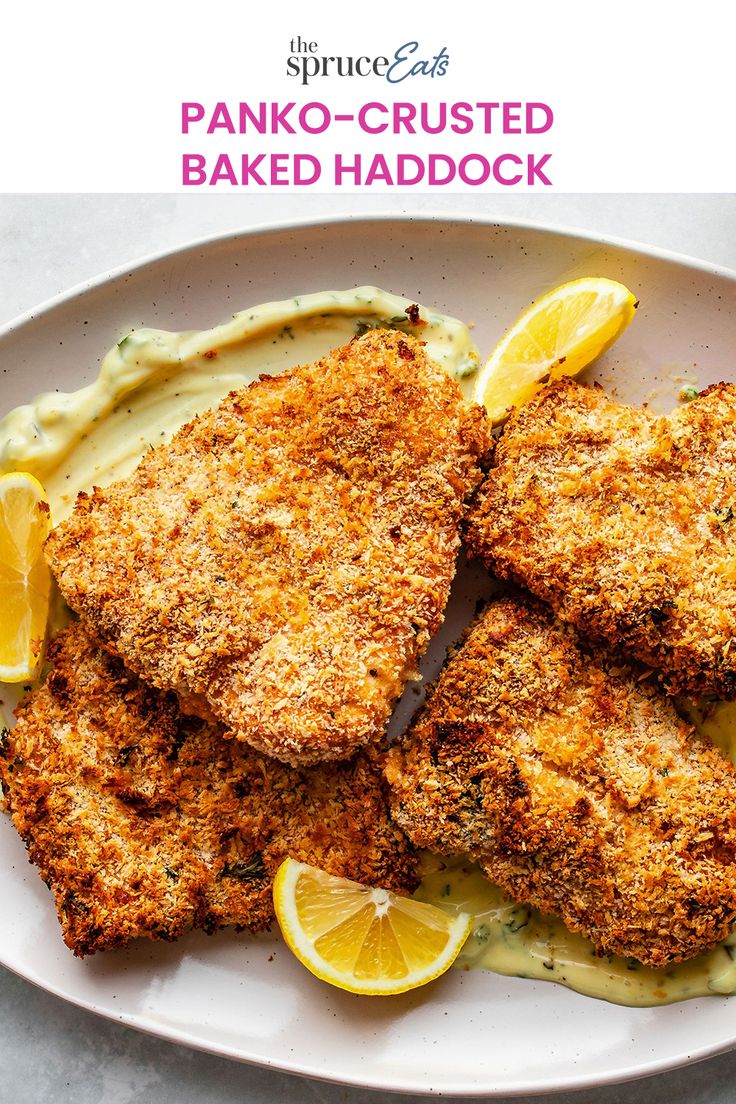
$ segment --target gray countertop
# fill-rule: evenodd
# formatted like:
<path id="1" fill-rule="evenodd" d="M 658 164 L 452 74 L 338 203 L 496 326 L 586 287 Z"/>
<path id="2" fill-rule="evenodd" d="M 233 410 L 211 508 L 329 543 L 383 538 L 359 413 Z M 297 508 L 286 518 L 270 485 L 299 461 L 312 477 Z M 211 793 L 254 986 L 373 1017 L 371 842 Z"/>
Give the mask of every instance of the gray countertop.
<path id="1" fill-rule="evenodd" d="M 400 198 L 293 196 L 76 195 L 0 196 L 0 324 L 73 284 L 151 252 L 174 247 L 190 239 L 274 221 L 356 212 L 467 213 L 510 219 L 526 219 L 576 227 L 644 242 L 736 268 L 736 197 L 729 195 L 551 195 L 539 196 L 438 197 L 421 194 L 401 203 Z M 179 1047 L 96 1017 L 31 986 L 6 971 L 0 969 L 0 1067 L 0 1101 L 93 1104 L 190 1104 L 257 1104 L 268 1101 L 318 1101 L 327 1104 L 397 1104 L 414 1098 L 306 1081 L 272 1071 L 258 1069 Z M 676 1104 L 681 1101 L 723 1104 L 736 1096 L 736 1056 L 735 1052 L 693 1066 L 636 1083 L 559 1095 L 560 1104 L 594 1102 L 601 1104 Z"/>

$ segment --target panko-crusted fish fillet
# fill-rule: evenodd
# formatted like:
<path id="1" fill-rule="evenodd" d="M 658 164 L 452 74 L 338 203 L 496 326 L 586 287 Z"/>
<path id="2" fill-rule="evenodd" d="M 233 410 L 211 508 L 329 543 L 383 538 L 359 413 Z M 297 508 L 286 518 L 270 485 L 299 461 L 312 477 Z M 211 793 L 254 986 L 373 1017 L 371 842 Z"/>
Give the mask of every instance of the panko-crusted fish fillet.
<path id="1" fill-rule="evenodd" d="M 478 504 L 468 522 L 468 539 L 472 550 L 500 577 L 515 580 L 552 605 L 562 619 L 576 625 L 583 633 L 624 649 L 661 672 L 666 690 L 678 693 L 736 698 L 736 385 L 721 383 L 664 417 L 617 403 L 598 388 L 587 388 L 567 379 L 553 383 L 511 417 L 497 446 L 494 465 L 482 487 Z"/>
<path id="2" fill-rule="evenodd" d="M 50 534 L 46 554 L 66 599 L 133 671 L 160 688 L 176 690 L 185 709 L 223 722 L 239 738 L 289 763 L 308 763 L 342 757 L 379 738 L 392 709 L 442 618 L 454 572 L 465 499 L 481 479 L 478 461 L 490 443 L 483 410 L 464 404 L 457 384 L 427 358 L 419 341 L 394 331 L 376 331 L 337 350 L 317 363 L 260 380 L 184 426 L 170 443 L 149 452 L 130 478 L 78 498 L 73 515 Z"/>
<path id="3" fill-rule="evenodd" d="M 591 939 L 599 951 L 633 957 L 655 968 L 699 954 L 728 935 L 736 917 L 736 770 L 678 717 L 670 703 L 623 669 L 590 654 L 576 632 L 535 601 L 511 598 L 492 602 L 478 618 L 431 691 L 428 702 L 401 744 L 390 749 L 387 770 L 394 816 L 415 844 L 446 855 L 468 853 L 517 901 L 560 916 L 569 928 Z"/>
<path id="4" fill-rule="evenodd" d="M 0 778 L 13 821 L 39 871 L 53 893 L 66 944 L 79 956 L 120 945 L 136 937 L 173 940 L 191 926 L 211 931 L 230 924 L 258 931 L 273 921 L 272 878 L 286 855 L 361 882 L 404 890 L 416 885 L 414 854 L 404 835 L 391 819 L 380 768 L 366 752 L 349 762 L 299 769 L 282 765 L 238 742 L 223 739 L 221 731 L 194 717 L 181 715 L 175 695 L 148 688 L 96 643 L 80 622 L 67 629 L 51 646 L 52 674 L 19 709 L 17 727 L 4 735 L 0 756 Z"/>

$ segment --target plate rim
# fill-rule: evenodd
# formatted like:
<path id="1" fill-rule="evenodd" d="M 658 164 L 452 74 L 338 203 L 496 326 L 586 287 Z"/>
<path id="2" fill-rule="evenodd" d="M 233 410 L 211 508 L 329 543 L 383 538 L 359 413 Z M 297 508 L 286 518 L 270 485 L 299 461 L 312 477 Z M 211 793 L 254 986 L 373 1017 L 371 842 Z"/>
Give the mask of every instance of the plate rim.
<path id="1" fill-rule="evenodd" d="M 87 278 L 33 306 L 0 325 L 0 341 L 57 308 L 148 267 L 199 249 L 214 249 L 233 241 L 349 224 L 419 223 L 428 226 L 444 224 L 473 225 L 491 230 L 500 229 L 536 232 L 609 247 L 721 278 L 736 285 L 736 270 L 676 251 L 617 236 L 593 232 L 580 227 L 541 220 L 484 216 L 460 211 L 427 211 L 411 214 L 398 208 L 380 211 L 360 210 L 327 217 L 313 216 L 275 220 L 191 238 L 173 246 L 148 253 Z M 472 1098 L 547 1094 L 630 1082 L 691 1065 L 736 1048 L 736 1025 L 731 1036 L 677 1055 L 639 1061 L 616 1070 L 576 1074 L 569 1069 L 564 1076 L 541 1082 L 538 1078 L 474 1087 L 458 1084 L 435 1088 L 420 1085 L 407 1074 L 399 1079 L 340 1074 L 331 1075 L 306 1063 L 286 1058 L 275 1060 L 227 1044 L 207 1041 L 175 1026 L 146 1022 L 134 1014 L 105 1009 L 89 998 L 70 995 L 61 985 L 46 982 L 35 971 L 7 963 L 0 947 L 0 965 L 47 993 L 103 1018 L 174 1044 L 263 1068 L 324 1082 L 388 1092 Z"/>
<path id="2" fill-rule="evenodd" d="M 465 1099 L 486 1099 L 496 1097 L 545 1096 L 565 1092 L 579 1092 L 586 1089 L 630 1083 L 691 1066 L 736 1049 L 736 1037 L 671 1058 L 664 1058 L 629 1065 L 622 1069 L 594 1074 L 565 1075 L 564 1079 L 540 1083 L 539 1079 L 517 1080 L 499 1085 L 473 1087 L 457 1084 L 437 1088 L 420 1084 L 405 1077 L 401 1082 L 394 1079 L 333 1076 L 307 1063 L 285 1060 L 276 1061 L 224 1044 L 209 1043 L 194 1035 L 172 1025 L 161 1026 L 141 1022 L 132 1014 L 115 1012 L 97 1006 L 93 1001 L 67 996 L 59 986 L 47 984 L 38 977 L 8 965 L 0 957 L 0 966 L 52 996 L 101 1018 L 163 1041 L 236 1062 L 327 1084 L 369 1089 L 373 1091 L 441 1098 L 453 1096 Z M 734 998 L 714 996 L 702 999 L 727 1001 Z"/>
<path id="3" fill-rule="evenodd" d="M 212 248 L 237 239 L 346 224 L 395 221 L 400 222 L 434 224 L 444 222 L 493 228 L 518 229 L 571 238 L 618 249 L 690 268 L 736 282 L 736 268 L 731 268 L 680 252 L 619 236 L 594 232 L 577 226 L 531 219 L 492 217 L 461 212 L 425 212 L 410 214 L 398 210 L 370 211 L 338 214 L 330 217 L 310 216 L 297 219 L 274 220 L 238 229 L 231 229 L 188 239 L 178 245 L 138 256 L 127 262 L 102 271 L 44 299 L 0 325 L 0 339 L 55 308 L 120 277 L 133 274 L 140 269 L 199 248 Z"/>

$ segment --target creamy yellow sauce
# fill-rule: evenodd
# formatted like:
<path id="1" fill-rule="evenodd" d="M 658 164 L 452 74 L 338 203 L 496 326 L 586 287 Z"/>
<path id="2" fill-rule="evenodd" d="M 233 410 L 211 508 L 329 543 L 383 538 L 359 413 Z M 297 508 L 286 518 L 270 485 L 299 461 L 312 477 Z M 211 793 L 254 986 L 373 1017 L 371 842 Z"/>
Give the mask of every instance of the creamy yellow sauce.
<path id="1" fill-rule="evenodd" d="M 167 441 L 179 427 L 204 410 L 215 406 L 229 391 L 247 386 L 263 373 L 275 374 L 297 364 L 310 362 L 351 339 L 365 327 L 392 321 L 426 342 L 428 354 L 463 386 L 480 361 L 466 325 L 432 310 L 420 308 L 421 326 L 412 326 L 405 312 L 412 302 L 369 286 L 345 291 L 322 292 L 260 305 L 236 314 L 231 320 L 209 331 L 176 333 L 143 328 L 122 339 L 104 358 L 98 378 L 92 385 L 71 393 L 44 393 L 0 420 L 0 472 L 28 470 L 42 482 L 48 493 L 54 524 L 69 516 L 78 492 L 128 476 L 148 448 Z"/>
<path id="2" fill-rule="evenodd" d="M 47 393 L 10 412 L 0 422 L 0 472 L 25 469 L 40 479 L 48 492 L 55 524 L 70 514 L 78 491 L 107 484 L 130 473 L 148 448 L 163 442 L 194 415 L 216 405 L 229 391 L 248 385 L 262 373 L 274 374 L 296 364 L 309 362 L 351 339 L 366 326 L 394 323 L 426 340 L 428 354 L 457 379 L 468 399 L 479 357 L 465 324 L 421 307 L 422 327 L 411 326 L 405 312 L 411 302 L 369 286 L 348 291 L 316 293 L 250 308 L 210 331 L 177 333 L 143 328 L 122 339 L 104 358 L 98 378 L 92 385 L 69 394 Z M 447 908 L 472 912 L 475 918 L 472 933 L 456 964 L 462 968 L 483 969 L 506 975 L 555 981 L 588 995 L 627 1005 L 656 1005 L 708 994 L 736 993 L 736 935 L 702 958 L 658 972 L 624 959 L 597 957 L 590 943 L 566 930 L 561 921 L 512 902 L 467 859 L 443 860 L 428 855 L 419 896 Z M 693 709 L 693 721 L 733 758 L 736 747 L 736 704 L 717 706 L 707 718 Z M 18 695 L 3 686 L 0 706 L 12 707 Z M 65 618 L 58 598 L 52 617 L 56 628 Z"/>
<path id="3" fill-rule="evenodd" d="M 732 995 L 736 993 L 736 931 L 711 952 L 686 962 L 657 971 L 635 961 L 615 956 L 598 957 L 590 941 L 569 931 L 559 919 L 511 901 L 500 888 L 489 882 L 473 862 L 464 857 L 446 859 L 425 855 L 423 880 L 417 896 L 454 912 L 467 911 L 475 917 L 471 934 L 456 963 L 459 968 L 488 970 L 505 975 L 557 982 L 586 995 L 629 1006 L 654 1006 L 707 995 Z M 687 711 L 700 732 L 715 742 L 730 759 L 736 763 L 736 702 L 715 704 L 704 710 L 688 704 Z"/>
<path id="4" fill-rule="evenodd" d="M 729 995 L 736 992 L 736 933 L 714 950 L 687 962 L 659 970 L 649 968 L 636 961 L 614 956 L 597 957 L 592 944 L 580 935 L 570 932 L 559 919 L 528 907 L 514 904 L 501 889 L 488 881 L 475 864 L 464 858 L 441 860 L 434 856 L 426 856 L 426 869 L 418 895 L 424 900 L 457 911 L 468 911 L 474 916 L 472 931 L 456 963 L 459 968 L 488 970 L 503 975 L 557 982 L 586 995 L 629 1006 L 654 1006 L 706 995 Z"/>
<path id="5" fill-rule="evenodd" d="M 28 471 L 44 484 L 55 525 L 71 514 L 77 494 L 125 477 L 134 469 L 148 448 L 165 442 L 193 416 L 217 405 L 230 391 L 247 386 L 263 374 L 275 374 L 301 363 L 310 363 L 368 328 L 390 324 L 412 333 L 426 343 L 427 353 L 467 392 L 472 385 L 470 378 L 479 364 L 479 354 L 464 323 L 420 305 L 418 325 L 412 324 L 406 310 L 413 302 L 369 285 L 343 291 L 325 291 L 258 305 L 235 314 L 230 320 L 210 330 L 175 332 L 144 328 L 125 336 L 105 355 L 95 383 L 70 393 L 48 392 L 13 410 L 0 420 L 0 472 Z M 0 724 L 8 722 L 26 687 L 0 686 Z M 50 635 L 62 628 L 71 614 L 54 589 L 49 624 Z"/>
<path id="6" fill-rule="evenodd" d="M 684 703 L 686 714 L 701 734 L 705 736 L 718 746 L 727 758 L 736 764 L 736 702 L 718 702 L 704 707 L 697 707 L 690 703 Z"/>

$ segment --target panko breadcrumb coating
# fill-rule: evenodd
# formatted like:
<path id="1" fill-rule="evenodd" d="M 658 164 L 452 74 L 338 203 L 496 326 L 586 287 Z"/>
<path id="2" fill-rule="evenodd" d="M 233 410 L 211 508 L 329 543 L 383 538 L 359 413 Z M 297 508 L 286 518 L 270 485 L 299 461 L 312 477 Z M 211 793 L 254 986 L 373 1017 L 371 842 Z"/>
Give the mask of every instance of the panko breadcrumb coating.
<path id="1" fill-rule="evenodd" d="M 736 385 L 721 382 L 664 418 L 617 403 L 600 391 L 565 379 L 552 384 L 512 415 L 496 448 L 494 465 L 483 485 L 467 528 L 470 546 L 498 576 L 516 581 L 552 605 L 561 617 L 588 635 L 622 648 L 660 671 L 667 691 L 698 696 L 708 693 L 731 700 L 736 693 Z"/>
<path id="2" fill-rule="evenodd" d="M 191 926 L 211 931 L 230 924 L 258 931 L 273 921 L 272 878 L 286 855 L 364 883 L 408 890 L 416 884 L 414 853 L 400 829 L 391 821 L 380 768 L 366 752 L 345 763 L 298 769 L 282 765 L 236 741 L 224 741 L 220 730 L 180 712 L 175 696 L 145 686 L 76 623 L 55 640 L 49 649 L 53 670 L 45 684 L 19 707 L 17 727 L 4 735 L 0 752 L 0 777 L 12 819 L 43 879 L 53 892 L 65 942 L 79 956 L 117 946 L 137 937 L 173 940 Z"/>
<path id="3" fill-rule="evenodd" d="M 425 707 L 402 742 L 390 750 L 387 768 L 394 816 L 415 844 L 446 855 L 470 853 L 488 876 L 518 901 L 560 916 L 569 928 L 591 939 L 600 953 L 619 953 L 655 967 L 696 956 L 727 936 L 736 917 L 736 770 L 678 717 L 669 702 L 612 660 L 591 655 L 575 631 L 534 600 L 507 597 L 491 603 L 472 626 L 431 691 Z"/>
<path id="4" fill-rule="evenodd" d="M 78 497 L 73 515 L 50 534 L 46 554 L 65 598 L 127 666 L 157 687 L 176 690 L 185 709 L 223 722 L 237 738 L 294 765 L 344 757 L 380 737 L 393 707 L 442 618 L 455 568 L 464 501 L 480 480 L 479 459 L 490 443 L 484 411 L 464 404 L 458 385 L 427 357 L 420 342 L 397 331 L 373 331 L 313 364 L 260 380 L 184 426 L 170 443 L 149 452 L 129 479 Z"/>

